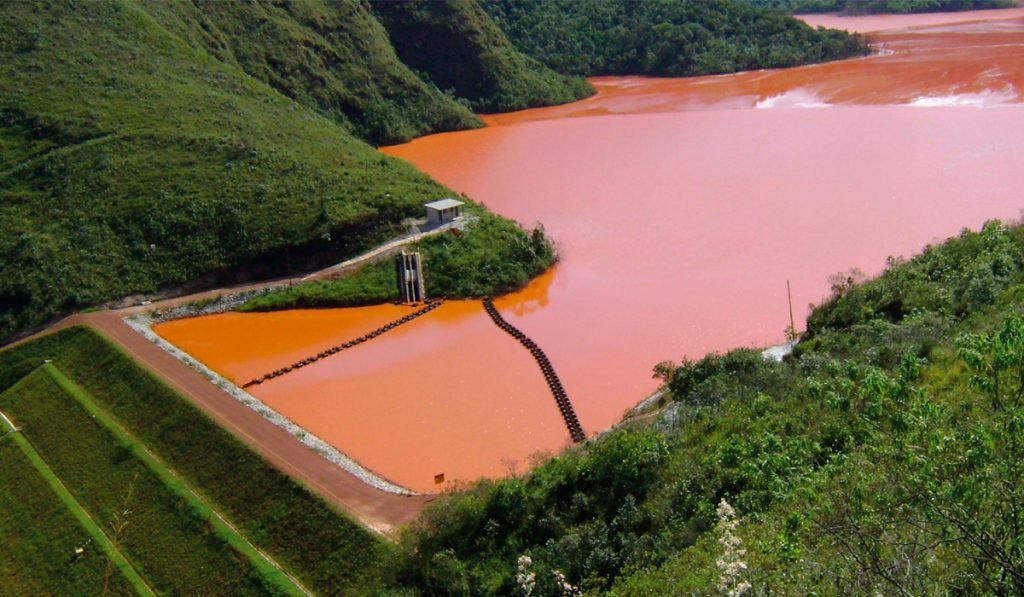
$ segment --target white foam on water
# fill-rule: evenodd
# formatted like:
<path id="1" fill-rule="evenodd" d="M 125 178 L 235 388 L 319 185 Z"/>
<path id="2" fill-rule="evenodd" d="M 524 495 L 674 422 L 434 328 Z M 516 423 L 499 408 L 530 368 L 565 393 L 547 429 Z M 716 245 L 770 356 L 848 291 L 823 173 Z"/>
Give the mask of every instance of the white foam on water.
<path id="1" fill-rule="evenodd" d="M 796 88 L 777 95 L 771 96 L 756 102 L 755 109 L 787 108 L 825 108 L 831 106 L 814 93 L 802 88 Z"/>
<path id="2" fill-rule="evenodd" d="M 912 107 L 970 107 L 979 108 L 1004 106 L 1021 102 L 1013 85 L 1008 85 L 1002 89 L 998 90 L 987 89 L 981 92 L 971 93 L 950 94 L 938 96 L 925 96 L 917 98 L 904 105 Z"/>

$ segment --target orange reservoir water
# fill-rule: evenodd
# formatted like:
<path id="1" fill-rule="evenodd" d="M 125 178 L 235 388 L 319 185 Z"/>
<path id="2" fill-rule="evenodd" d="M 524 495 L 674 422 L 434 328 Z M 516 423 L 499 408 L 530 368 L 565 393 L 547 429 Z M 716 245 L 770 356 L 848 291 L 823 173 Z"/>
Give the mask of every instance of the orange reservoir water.
<path id="1" fill-rule="evenodd" d="M 798 325 L 807 315 L 807 305 L 827 296 L 829 274 L 855 267 L 876 274 L 890 255 L 907 255 L 991 218 L 1016 219 L 1024 203 L 1024 103 L 1024 10 L 934 16 L 925 14 L 886 21 L 902 28 L 869 34 L 881 52 L 866 58 L 792 69 L 684 79 L 594 78 L 597 96 L 573 104 L 488 117 L 485 129 L 429 136 L 383 151 L 410 161 L 444 183 L 527 225 L 541 221 L 560 247 L 561 263 L 522 291 L 495 301 L 504 317 L 542 346 L 558 373 L 587 432 L 593 434 L 614 424 L 628 407 L 656 388 L 650 369 L 657 361 L 699 357 L 707 352 L 779 343 L 789 322 L 785 282 L 790 279 Z M 478 302 L 453 302 L 375 339 L 254 388 L 253 394 L 385 478 L 419 491 L 434 491 L 452 482 L 521 471 L 537 453 L 555 451 L 570 443 L 568 433 L 538 366 L 524 348 L 492 323 Z M 239 383 L 365 333 L 410 311 L 391 305 L 367 308 L 210 316 L 161 324 L 157 332 Z M 879 20 L 827 17 L 830 25 L 874 32 Z"/>

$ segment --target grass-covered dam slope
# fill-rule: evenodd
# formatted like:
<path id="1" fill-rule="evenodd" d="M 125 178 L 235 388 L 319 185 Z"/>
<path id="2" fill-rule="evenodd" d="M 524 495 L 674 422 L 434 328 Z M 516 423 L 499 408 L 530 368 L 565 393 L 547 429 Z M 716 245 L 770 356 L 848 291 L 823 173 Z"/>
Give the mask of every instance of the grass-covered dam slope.
<path id="1" fill-rule="evenodd" d="M 88 512 L 155 591 L 208 594 L 295 593 L 295 586 L 244 542 L 265 553 L 288 574 L 314 593 L 328 595 L 380 593 L 389 581 L 386 566 L 391 550 L 382 540 L 272 466 L 96 333 L 84 327 L 75 327 L 0 352 L 0 409 L 18 422 L 24 434 Z M 30 517 L 32 510 L 25 505 L 11 510 L 15 519 L 0 522 L 4 529 L 18 522 L 16 541 L 0 543 L 0 565 L 9 568 L 38 560 L 52 551 L 44 542 L 55 541 L 63 547 L 86 536 L 70 526 L 63 514 L 52 519 Z M 73 586 L 83 590 L 100 582 L 92 570 L 66 570 L 52 561 L 38 572 L 13 574 L 25 594 L 37 587 Z M 3 462 L 13 476 L 4 475 L 0 500 L 11 502 L 27 492 L 38 492 L 38 481 L 27 474 L 32 469 Z M 104 565 L 95 552 L 83 560 L 85 569 Z M 223 515 L 234 531 L 211 521 L 211 510 Z M 43 500 L 38 508 L 57 508 Z M 9 449 L 0 438 L 0 451 Z M 111 580 L 124 585 L 123 577 Z"/>
<path id="2" fill-rule="evenodd" d="M 989 222 L 981 232 L 966 232 L 905 262 L 896 259 L 878 279 L 858 283 L 855 275 L 837 276 L 833 297 L 812 312 L 806 336 L 794 355 L 780 363 L 764 359 L 758 351 L 743 349 L 657 370 L 668 381 L 663 409 L 549 460 L 525 476 L 481 483 L 438 500 L 404 538 L 398 576 L 403 586 L 427 594 L 468 595 L 510 594 L 561 595 L 565 582 L 590 594 L 639 595 L 718 594 L 750 586 L 749 594 L 941 594 L 1006 595 L 1024 592 L 1024 331 L 1024 228 Z"/>
<path id="3" fill-rule="evenodd" d="M 185 498 L 192 494 L 174 489 L 181 487 L 173 477 L 146 465 L 147 453 L 131 440 L 117 437 L 105 423 L 104 413 L 89 412 L 80 401 L 81 390 L 64 388 L 58 380 L 67 381 L 53 365 L 43 365 L 0 395 L 0 409 L 16 419 L 24 435 L 53 472 L 131 564 L 149 587 L 160 593 L 260 595 L 264 594 L 303 594 L 253 551 L 247 554 L 225 540 L 225 528 L 216 517 L 206 516 Z"/>
<path id="4" fill-rule="evenodd" d="M 119 595 L 144 594 L 147 586 L 140 578 L 133 585 L 123 570 L 132 568 L 115 548 L 109 551 L 100 545 L 103 535 L 98 527 L 89 525 L 88 515 L 82 512 L 72 496 L 56 491 L 52 481 L 59 483 L 27 442 L 9 429 L 5 422 L 0 420 L 0 504 L 0 535 L 5 539 L 0 545 L 0 572 L 4 580 L 1 592 L 6 595 L 41 595 L 102 594 Z"/>

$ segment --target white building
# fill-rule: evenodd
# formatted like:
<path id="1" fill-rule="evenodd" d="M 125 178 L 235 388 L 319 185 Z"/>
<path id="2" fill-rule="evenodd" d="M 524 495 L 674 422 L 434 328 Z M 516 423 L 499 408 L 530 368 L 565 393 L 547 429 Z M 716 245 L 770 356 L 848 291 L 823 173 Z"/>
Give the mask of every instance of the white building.
<path id="1" fill-rule="evenodd" d="M 428 224 L 440 224 L 448 222 L 462 216 L 462 209 L 465 204 L 464 202 L 450 198 L 446 198 L 424 204 L 427 214 Z"/>

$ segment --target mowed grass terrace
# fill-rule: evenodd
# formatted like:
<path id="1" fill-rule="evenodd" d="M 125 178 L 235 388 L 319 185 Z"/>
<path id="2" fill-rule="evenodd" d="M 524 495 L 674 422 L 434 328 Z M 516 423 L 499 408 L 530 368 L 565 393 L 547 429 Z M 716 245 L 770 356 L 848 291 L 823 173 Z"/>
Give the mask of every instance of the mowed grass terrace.
<path id="1" fill-rule="evenodd" d="M 6 539 L 0 546 L 0 594 L 171 594 L 238 595 L 371 594 L 381 592 L 388 549 L 383 541 L 276 469 L 92 330 L 76 327 L 0 352 L 0 409 L 19 430 L 0 424 L 0 530 Z"/>

